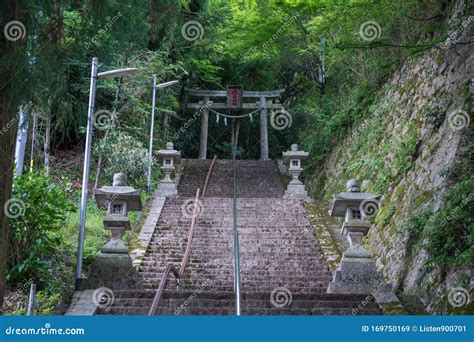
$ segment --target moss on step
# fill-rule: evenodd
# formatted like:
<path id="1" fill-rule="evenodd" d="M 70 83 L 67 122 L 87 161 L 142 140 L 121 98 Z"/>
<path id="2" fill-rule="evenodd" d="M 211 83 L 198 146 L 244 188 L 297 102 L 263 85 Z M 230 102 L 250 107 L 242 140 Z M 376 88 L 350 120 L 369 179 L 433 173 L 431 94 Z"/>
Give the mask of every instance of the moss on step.
<path id="1" fill-rule="evenodd" d="M 142 214 L 137 223 L 134 231 L 129 233 L 129 236 L 124 236 L 124 240 L 127 239 L 128 241 L 128 246 L 129 254 L 131 255 L 133 264 L 138 267 L 145 254 L 145 251 L 138 237 L 140 233 L 144 223 L 150 211 L 151 205 L 153 198 L 148 198 L 146 203 L 143 209 Z"/>
<path id="2" fill-rule="evenodd" d="M 308 216 L 310 222 L 314 230 L 316 238 L 319 243 L 321 250 L 325 257 L 330 271 L 333 272 L 339 264 L 341 257 L 341 253 L 338 248 L 336 243 L 333 238 L 330 230 L 328 226 L 328 219 L 327 214 L 323 213 L 320 207 L 317 203 L 306 203 L 305 206 Z"/>

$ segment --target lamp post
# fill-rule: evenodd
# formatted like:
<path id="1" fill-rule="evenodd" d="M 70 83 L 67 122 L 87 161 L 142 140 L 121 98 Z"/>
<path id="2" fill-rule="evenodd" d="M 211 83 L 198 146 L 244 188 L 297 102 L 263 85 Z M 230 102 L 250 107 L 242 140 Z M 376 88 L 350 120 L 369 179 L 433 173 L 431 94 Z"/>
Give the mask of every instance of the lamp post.
<path id="1" fill-rule="evenodd" d="M 179 82 L 178 80 L 174 80 L 156 85 L 157 78 L 157 74 L 153 74 L 152 97 L 152 109 L 151 113 L 150 134 L 149 150 L 148 159 L 147 182 L 147 191 L 149 195 L 151 192 L 151 184 L 152 162 L 153 136 L 154 136 L 154 120 L 155 116 L 156 98 L 156 90 L 170 86 L 175 84 Z"/>
<path id="2" fill-rule="evenodd" d="M 87 126 L 85 150 L 84 164 L 82 186 L 80 210 L 80 224 L 78 240 L 78 247 L 76 271 L 75 279 L 76 279 L 75 287 L 77 289 L 79 285 L 79 281 L 82 271 L 83 248 L 84 244 L 85 229 L 86 217 L 87 201 L 91 148 L 92 141 L 94 108 L 95 103 L 96 81 L 102 78 L 114 78 L 128 75 L 139 70 L 136 68 L 117 69 L 105 72 L 98 73 L 98 58 L 94 57 L 92 60 L 92 64 L 90 82 L 89 102 L 88 107 Z"/>

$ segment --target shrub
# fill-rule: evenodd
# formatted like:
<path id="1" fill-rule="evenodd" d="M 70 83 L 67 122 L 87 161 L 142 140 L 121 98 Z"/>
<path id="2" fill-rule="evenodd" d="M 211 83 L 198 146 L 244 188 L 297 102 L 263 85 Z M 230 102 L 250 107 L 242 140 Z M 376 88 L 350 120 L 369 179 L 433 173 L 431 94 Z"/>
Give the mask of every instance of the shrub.
<path id="1" fill-rule="evenodd" d="M 424 229 L 423 234 L 426 239 L 423 245 L 431 254 L 430 261 L 437 265 L 448 266 L 470 266 L 474 264 L 474 219 L 472 218 L 473 206 L 473 199 L 474 179 L 468 179 L 458 183 L 456 186 L 449 190 L 445 198 L 445 203 L 441 209 L 435 214 L 430 222 Z"/>
<path id="2" fill-rule="evenodd" d="M 404 223 L 403 230 L 408 234 L 409 240 L 408 248 L 425 248 L 429 253 L 429 263 L 434 266 L 446 266 L 450 267 L 465 266 L 471 266 L 474 262 L 474 220 L 471 214 L 473 210 L 473 197 L 474 179 L 466 179 L 461 181 L 448 191 L 443 198 L 444 202 L 442 206 L 438 211 L 434 212 L 431 206 L 414 212 Z"/>
<path id="3" fill-rule="evenodd" d="M 51 278 L 52 258 L 62 241 L 61 228 L 71 212 L 75 211 L 65 186 L 55 184 L 41 171 L 25 174 L 15 179 L 13 189 L 11 207 L 13 214 L 11 220 L 10 249 L 10 258 L 8 262 L 8 269 L 7 280 L 15 282 L 25 281 L 33 279 L 37 282 L 47 282 Z"/>
<path id="4" fill-rule="evenodd" d="M 127 175 L 129 183 L 135 186 L 144 187 L 146 183 L 146 177 L 148 158 L 148 151 L 142 142 L 136 140 L 130 135 L 126 133 L 118 131 L 111 131 L 107 140 L 102 140 L 95 145 L 94 150 L 95 153 L 102 156 L 104 165 L 103 170 L 106 183 L 110 183 L 114 174 L 119 172 L 123 172 Z"/>

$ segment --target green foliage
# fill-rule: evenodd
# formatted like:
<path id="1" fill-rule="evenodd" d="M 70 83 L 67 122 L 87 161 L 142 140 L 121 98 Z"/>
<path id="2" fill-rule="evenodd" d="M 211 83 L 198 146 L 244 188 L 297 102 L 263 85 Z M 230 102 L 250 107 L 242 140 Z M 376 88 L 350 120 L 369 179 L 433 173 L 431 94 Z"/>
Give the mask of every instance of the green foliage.
<path id="1" fill-rule="evenodd" d="M 435 265 L 450 266 L 471 266 L 474 262 L 474 220 L 471 214 L 474 210 L 473 199 L 474 179 L 469 179 L 459 182 L 456 186 L 449 190 L 445 198 L 445 203 L 441 209 L 434 215 L 429 225 L 425 227 L 423 234 L 426 239 L 423 246 L 431 255 L 430 261 Z"/>
<path id="2" fill-rule="evenodd" d="M 35 310 L 34 315 L 54 315 L 56 312 L 56 307 L 57 303 L 61 300 L 61 292 L 59 291 L 51 292 L 53 291 L 38 291 L 36 294 Z"/>
<path id="3" fill-rule="evenodd" d="M 114 174 L 119 172 L 126 173 L 129 183 L 142 187 L 146 187 L 146 176 L 148 161 L 148 151 L 143 143 L 132 138 L 129 134 L 115 130 L 110 132 L 107 140 L 102 140 L 94 146 L 94 153 L 103 157 L 104 180 L 107 184 L 111 182 Z"/>
<path id="4" fill-rule="evenodd" d="M 102 220 L 105 215 L 105 211 L 101 211 L 93 200 L 88 200 L 87 207 L 86 224 L 84 246 L 84 265 L 91 265 L 94 259 L 100 252 L 100 248 L 105 244 L 108 233 L 103 224 Z M 65 238 L 63 242 L 65 248 L 71 255 L 75 255 L 77 251 L 77 240 L 78 234 L 80 213 L 77 211 L 70 216 L 63 228 L 63 235 Z M 80 192 L 78 192 L 76 202 L 79 206 L 80 198 Z"/>
<path id="5" fill-rule="evenodd" d="M 53 263 L 52 258 L 62 241 L 61 228 L 70 213 L 75 210 L 69 197 L 66 185 L 56 185 L 42 172 L 35 172 L 22 175 L 15 180 L 13 191 L 13 198 L 22 208 L 19 216 L 11 220 L 11 255 L 9 271 L 7 276 L 8 280 L 17 282 L 35 279 L 40 282 L 47 282 L 51 280 Z"/>
<path id="6" fill-rule="evenodd" d="M 424 208 L 413 213 L 405 222 L 402 229 L 408 234 L 409 240 L 408 249 L 425 248 L 429 253 L 429 258 L 428 263 L 434 266 L 446 266 L 450 267 L 463 266 L 471 266 L 474 262 L 474 221 L 471 214 L 474 211 L 472 189 L 474 189 L 474 179 L 469 179 L 461 181 L 448 191 L 443 198 L 443 204 L 441 208 L 434 213 L 431 206 Z"/>
<path id="7" fill-rule="evenodd" d="M 215 154 L 217 154 L 222 157 L 221 158 L 231 159 L 232 157 L 232 144 L 229 142 L 225 142 L 221 144 L 218 144 L 211 149 L 210 154 L 211 156 Z M 238 147 L 237 146 L 236 155 L 237 159 L 241 158 L 244 154 L 244 150 L 242 148 Z"/>
<path id="8" fill-rule="evenodd" d="M 56 307 L 57 303 L 61 300 L 62 291 L 53 292 L 46 290 L 36 291 L 34 313 L 34 315 L 52 315 L 56 313 Z M 4 313 L 14 315 L 26 315 L 27 313 L 29 288 L 24 291 L 16 291 L 13 295 L 15 300 L 12 302 L 8 301 L 4 308 Z"/>
<path id="9" fill-rule="evenodd" d="M 191 72 L 193 76 L 211 85 L 216 86 L 220 85 L 220 78 L 218 75 L 219 71 L 222 71 L 222 68 L 214 66 L 210 60 L 206 59 L 199 59 L 191 58 L 186 62 L 185 68 Z"/>
<path id="10" fill-rule="evenodd" d="M 409 246 L 411 247 L 416 241 L 420 240 L 422 233 L 429 221 L 433 214 L 433 208 L 430 206 L 418 210 L 413 213 L 404 223 L 401 230 L 407 233 L 409 240 Z"/>
<path id="11" fill-rule="evenodd" d="M 382 228 L 388 225 L 396 211 L 396 207 L 394 205 L 390 204 L 386 209 L 382 207 L 376 218 L 377 220 L 377 224 L 380 224 L 380 228 Z"/>
<path id="12" fill-rule="evenodd" d="M 83 141 L 88 99 L 90 62 L 93 55 L 99 58 L 101 71 L 129 66 L 140 68 L 138 73 L 119 79 L 102 79 L 97 82 L 96 109 L 116 110 L 117 118 L 110 133 L 99 132 L 94 139 L 94 157 L 104 157 L 101 183 L 110 184 L 114 172 L 125 172 L 133 186 L 144 188 L 145 181 L 151 105 L 150 76 L 157 73 L 159 83 L 179 78 L 181 85 L 157 91 L 155 147 L 162 147 L 164 142 L 195 113 L 183 109 L 187 100 L 184 88 L 224 89 L 229 84 L 242 84 L 245 90 L 286 89 L 280 100 L 292 115 L 292 127 L 281 131 L 269 128 L 270 158 L 281 157 L 281 152 L 296 142 L 311 153 L 305 169 L 306 174 L 318 174 L 329 152 L 349 134 L 353 135 L 350 159 L 339 178 L 350 178 L 355 175 L 370 180 L 372 189 L 383 193 L 412 168 L 418 140 L 418 122 L 404 123 L 410 128 L 401 139 L 392 139 L 387 132 L 387 113 L 396 109 L 397 103 L 379 102 L 383 84 L 402 62 L 429 48 L 443 39 L 443 19 L 449 12 L 444 2 L 421 2 L 402 4 L 387 0 L 345 7 L 334 1 L 270 0 L 177 0 L 161 1 L 135 0 L 127 2 L 105 1 L 48 2 L 24 1 L 20 13 L 30 13 L 23 21 L 28 30 L 24 44 L 14 45 L 24 53 L 8 55 L 1 63 L 11 70 L 22 70 L 15 73 L 11 88 L 20 103 L 31 103 L 36 112 L 52 116 L 52 146 L 68 149 Z M 72 211 L 68 193 L 43 176 L 31 175 L 29 179 L 21 178 L 14 192 L 27 203 L 25 218 L 12 220 L 15 257 L 11 261 L 9 278 L 13 281 L 34 277 L 45 283 L 43 312 L 50 312 L 49 298 L 58 299 L 60 277 L 51 280 L 51 260 L 58 259 L 55 268 L 66 275 L 74 266 L 70 256 L 75 255 L 79 214 L 67 215 Z M 445 206 L 433 215 L 428 208 L 407 224 L 410 236 L 417 241 L 425 241 L 433 252 L 433 262 L 465 264 L 472 255 L 472 226 L 457 213 L 451 218 L 447 211 L 459 206 L 460 194 L 450 193 Z M 102 224 L 103 213 L 89 200 L 84 254 L 86 265 L 90 265 L 108 235 Z M 238 156 L 244 158 L 259 158 L 259 122 L 241 119 Z M 216 114 L 210 114 L 209 131 L 209 155 L 216 153 L 222 158 L 230 158 L 229 128 L 214 120 Z M 200 122 L 196 122 L 181 135 L 176 145 L 188 159 L 197 156 Z M 197 19 L 204 27 L 203 37 L 193 42 L 186 41 L 181 34 L 182 23 Z M 381 27 L 380 37 L 372 41 L 362 40 L 359 31 L 362 23 L 369 20 L 377 22 Z M 435 125 L 442 123 L 443 113 L 436 108 L 427 108 L 427 117 Z M 380 219 L 387 225 L 395 212 L 391 206 Z M 320 83 L 318 70 L 324 66 L 325 84 Z M 406 92 L 417 84 L 411 80 L 402 87 Z M 446 246 L 442 244 L 443 234 L 448 235 Z M 160 176 L 155 164 L 154 181 Z M 165 112 L 169 118 L 169 127 L 165 126 Z"/>

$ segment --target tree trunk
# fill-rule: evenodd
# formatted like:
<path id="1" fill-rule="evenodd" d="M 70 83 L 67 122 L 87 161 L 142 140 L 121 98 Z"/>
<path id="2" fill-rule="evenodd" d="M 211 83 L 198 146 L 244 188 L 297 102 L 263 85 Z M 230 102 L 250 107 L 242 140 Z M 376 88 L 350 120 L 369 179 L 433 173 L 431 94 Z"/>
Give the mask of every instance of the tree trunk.
<path id="1" fill-rule="evenodd" d="M 14 155 L 15 142 L 18 123 L 18 107 L 21 101 L 20 96 L 14 96 L 16 85 L 15 73 L 17 70 L 18 64 L 24 61 L 25 51 L 24 46 L 24 41 L 9 41 L 3 37 L 0 40 L 0 59 L 1 63 L 0 72 L 0 313 L 2 312 L 6 270 L 7 263 L 9 256 L 8 250 L 9 234 L 9 219 L 4 210 L 5 203 L 11 198 L 12 183 L 13 177 Z M 0 4 L 0 23 L 7 23 L 13 20 L 22 20 L 19 14 L 19 1 L 2 1 Z"/>
<path id="2" fill-rule="evenodd" d="M 0 159 L 0 208 L 3 210 L 0 210 L 0 309 L 3 304 L 3 297 L 5 286 L 5 279 L 6 267 L 8 256 L 9 226 L 9 221 L 8 217 L 3 209 L 5 204 L 11 197 L 14 159 L 13 161 L 17 123 L 16 125 L 16 111 L 7 107 L 6 91 L 2 91 L 0 97 L 0 127 L 4 133 L 0 135 L 0 148 L 2 155 Z"/>

